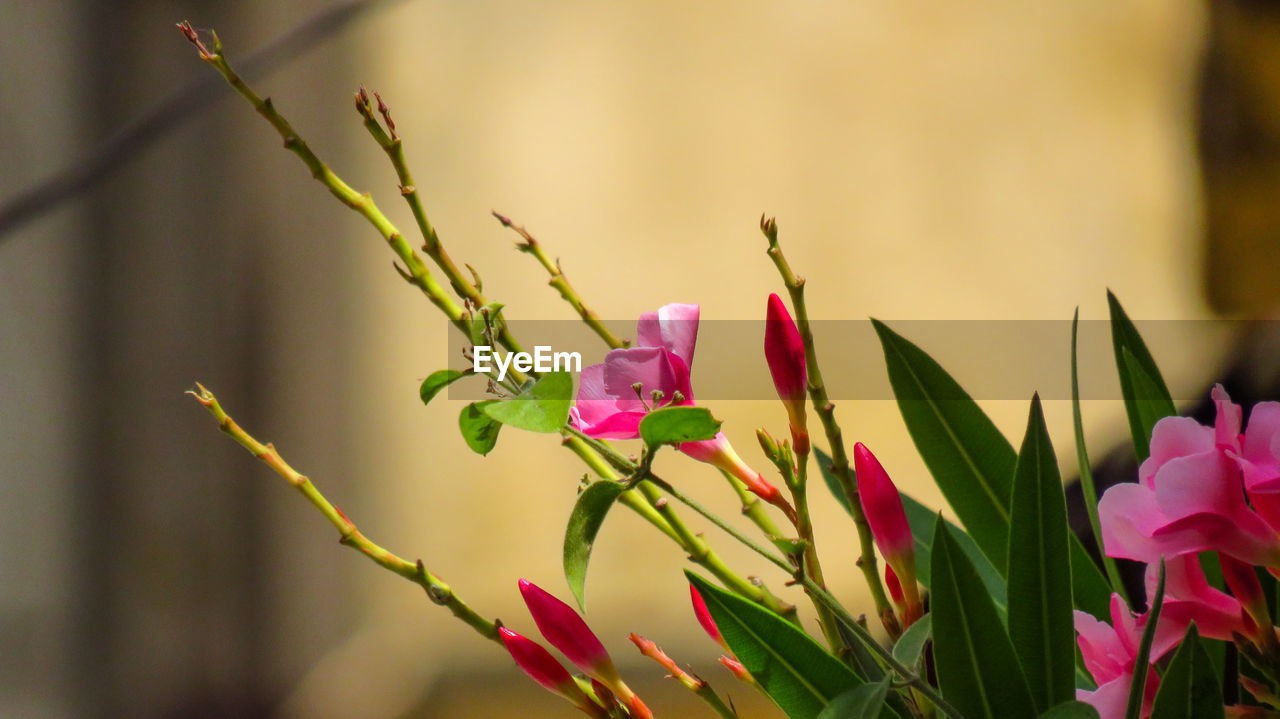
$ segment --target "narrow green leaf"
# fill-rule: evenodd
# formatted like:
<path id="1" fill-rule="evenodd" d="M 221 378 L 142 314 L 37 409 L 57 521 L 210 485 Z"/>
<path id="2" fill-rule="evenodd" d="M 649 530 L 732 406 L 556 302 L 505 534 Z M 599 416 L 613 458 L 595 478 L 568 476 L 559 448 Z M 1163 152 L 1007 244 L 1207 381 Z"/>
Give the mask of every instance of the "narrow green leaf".
<path id="1" fill-rule="evenodd" d="M 686 576 L 702 596 L 715 623 L 730 648 L 762 689 L 790 719 L 816 719 L 825 706 L 838 696 L 862 683 L 861 679 L 847 666 L 831 655 L 799 628 L 759 605 L 713 585 L 695 573 L 686 570 Z"/>
<path id="2" fill-rule="evenodd" d="M 486 400 L 480 402 L 470 403 L 462 409 L 459 418 L 459 427 L 462 435 L 467 445 L 478 454 L 485 455 L 495 447 L 501 425 L 484 411 L 487 405 L 495 404 L 497 400 Z"/>
<path id="3" fill-rule="evenodd" d="M 1120 576 L 1114 559 L 1106 554 L 1104 542 L 1097 510 L 1098 497 L 1084 436 L 1082 416 L 1079 394 L 1078 365 L 1078 333 L 1079 311 L 1077 307 L 1073 317 L 1071 336 L 1071 383 L 1073 418 L 1073 425 L 1079 477 L 1087 515 L 1095 542 L 1103 562 L 1106 577 L 1112 592 L 1117 593 L 1128 601 L 1128 595 Z"/>
<path id="4" fill-rule="evenodd" d="M 639 432 L 646 445 L 651 448 L 664 444 L 672 444 L 711 439 L 719 432 L 722 423 L 714 418 L 707 408 L 694 406 L 663 407 L 648 413 L 640 422 Z"/>
<path id="5" fill-rule="evenodd" d="M 889 377 L 901 414 L 918 451 L 957 517 L 996 567 L 1003 573 L 1005 569 L 1013 467 L 1016 461 L 1014 449 L 986 415 L 956 381 L 925 352 L 878 321 L 872 320 L 884 351 Z"/>
<path id="6" fill-rule="evenodd" d="M 889 677 L 877 682 L 863 684 L 845 692 L 837 697 L 822 710 L 817 719 L 877 719 L 887 713 L 885 703 L 889 687 Z"/>
<path id="7" fill-rule="evenodd" d="M 1074 698 L 1074 642 L 1072 588 L 1066 504 L 1056 459 L 1045 423 L 1040 400 L 1037 394 L 1032 400 L 1027 426 L 1014 475 L 1009 553 L 1008 592 L 1008 624 L 1011 639 L 1039 712 Z"/>
<path id="8" fill-rule="evenodd" d="M 894 645 L 892 651 L 894 658 L 908 667 L 914 667 L 923 654 L 925 645 L 931 638 L 932 614 L 926 614 L 903 632 Z"/>
<path id="9" fill-rule="evenodd" d="M 1135 662 L 1134 674 L 1129 693 L 1125 717 L 1129 719 L 1140 719 L 1145 690 L 1147 673 L 1150 669 L 1150 650 L 1164 602 L 1166 573 L 1163 558 L 1160 565 L 1156 592 L 1151 601 Z"/>
<path id="10" fill-rule="evenodd" d="M 984 586 L 975 569 L 959 548 L 949 528 L 940 518 L 935 527 L 932 563 L 932 600 L 934 656 L 940 687 L 944 695 L 966 719 L 1004 719 L 1035 716 L 1034 704 L 1024 675 L 1008 635 Z"/>
<path id="11" fill-rule="evenodd" d="M 1160 686 L 1153 704 L 1151 719 L 1222 719 L 1225 714 L 1221 689 L 1213 663 L 1199 639 L 1198 631 L 1194 623 L 1188 629 L 1170 664 L 1162 676 Z"/>
<path id="12" fill-rule="evenodd" d="M 519 395 L 507 400 L 484 404 L 484 412 L 493 419 L 504 424 L 533 432 L 558 433 L 567 423 L 573 392 L 572 376 L 567 371 L 545 373 L 531 386 Z"/>
<path id="13" fill-rule="evenodd" d="M 1107 295 L 1114 353 L 1124 402 L 1138 461 L 1142 463 L 1149 455 L 1149 440 L 1155 419 L 1176 414 L 1168 388 L 1153 358 L 1135 326 L 1126 314 L 1115 295 L 1109 289 Z M 1126 359 L 1126 350 L 1133 359 Z"/>
<path id="14" fill-rule="evenodd" d="M 439 392 L 449 385 L 470 373 L 451 369 L 445 369 L 434 372 L 425 379 L 420 388 L 420 397 L 424 405 L 429 403 Z"/>
<path id="15" fill-rule="evenodd" d="M 625 487 L 613 481 L 602 480 L 593 483 L 579 494 L 570 516 L 564 539 L 563 552 L 563 562 L 566 579 L 581 609 L 585 612 L 585 584 L 588 565 L 595 540 L 607 514 L 619 496 L 625 491 Z"/>
<path id="16" fill-rule="evenodd" d="M 1057 705 L 1040 715 L 1038 719 L 1099 719 L 1099 712 L 1093 707 L 1085 702 L 1073 701 Z"/>

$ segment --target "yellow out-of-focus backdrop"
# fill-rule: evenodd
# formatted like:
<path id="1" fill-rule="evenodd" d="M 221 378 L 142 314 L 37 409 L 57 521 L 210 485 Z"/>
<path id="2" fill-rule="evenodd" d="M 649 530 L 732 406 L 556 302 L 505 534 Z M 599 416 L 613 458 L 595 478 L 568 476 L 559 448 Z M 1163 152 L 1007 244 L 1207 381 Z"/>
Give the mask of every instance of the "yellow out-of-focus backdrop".
<path id="1" fill-rule="evenodd" d="M 374 232 L 322 190 L 246 105 L 220 86 L 187 122 L 76 201 L 6 237 L 0 256 L 0 645 L 0 715 L 21 716 L 529 717 L 566 710 L 414 587 L 337 545 L 335 533 L 298 495 L 226 439 L 182 390 L 201 380 L 250 431 L 273 442 L 376 541 L 405 556 L 421 558 L 482 613 L 534 634 L 515 585 L 524 576 L 567 598 L 560 567 L 562 533 L 583 468 L 551 438 L 506 430 L 487 459 L 469 452 L 455 429 L 461 400 L 418 401 L 418 382 L 451 362 L 445 321 L 391 270 L 392 256 Z M 351 93 L 361 82 L 387 99 L 432 221 L 455 259 L 473 266 L 513 319 L 564 319 L 572 314 L 489 211 L 503 211 L 539 237 L 601 316 L 624 321 L 671 301 L 701 303 L 703 319 L 758 319 L 778 281 L 756 225 L 762 211 L 777 216 L 791 261 L 807 279 L 809 305 L 817 319 L 1028 319 L 1105 318 L 1108 286 L 1138 319 L 1207 318 L 1194 99 L 1208 21 L 1200 2 L 969 2 L 866 0 L 731 3 L 401 0 L 370 13 L 338 36 L 255 81 L 322 157 L 408 231 L 414 227 L 389 167 L 352 110 Z M 171 26 L 178 19 L 217 29 L 233 62 L 327 4 L 133 1 L 102 5 L 68 0 L 0 6 L 0 197 L 71 163 L 172 89 L 210 74 Z M 718 651 L 693 624 L 678 550 L 622 509 L 611 516 L 594 551 L 587 618 L 656 708 L 684 717 L 686 696 L 624 641 L 630 630 L 651 637 L 761 717 L 777 715 L 714 663 Z M 869 444 L 902 487 L 935 504 L 940 502 L 891 401 L 846 401 L 838 409 L 846 438 Z M 834 593 L 855 608 L 868 605 L 853 565 L 855 535 L 833 500 L 814 489 L 818 538 Z M 763 468 L 753 429 L 786 430 L 782 407 L 767 401 L 717 401 L 713 407 L 742 456 Z M 1198 386 L 1222 360 L 1221 342 L 1190 336 L 1158 357 L 1176 387 Z M 661 468 L 731 517 L 736 510 L 711 470 L 664 456 Z M 1086 402 L 1086 433 L 1099 452 L 1125 435 L 1119 402 Z M 705 527 L 729 562 L 783 592 L 783 578 Z M 1072 471 L 1069 406 L 1058 400 L 1046 408 L 1065 472 Z M 982 402 L 1009 437 L 1021 432 L 1025 401 Z"/>

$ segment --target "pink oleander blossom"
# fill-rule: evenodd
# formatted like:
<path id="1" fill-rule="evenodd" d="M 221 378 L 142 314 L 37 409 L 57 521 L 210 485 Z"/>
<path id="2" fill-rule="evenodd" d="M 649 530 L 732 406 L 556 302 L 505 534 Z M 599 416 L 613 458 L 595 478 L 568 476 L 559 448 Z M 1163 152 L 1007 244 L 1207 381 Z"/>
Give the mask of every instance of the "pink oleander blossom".
<path id="1" fill-rule="evenodd" d="M 694 399 L 690 377 L 699 324 L 699 305 L 667 304 L 657 311 L 643 313 L 638 321 L 636 346 L 609 351 L 603 363 L 588 366 L 581 372 L 578 393 L 570 414 L 572 424 L 586 435 L 602 439 L 633 439 L 639 437 L 639 423 L 648 412 L 659 407 L 693 405 Z M 789 507 L 779 491 L 739 457 L 723 433 L 718 433 L 713 439 L 680 444 L 679 450 L 693 458 L 713 465 L 737 477 L 754 493 L 787 511 Z"/>
<path id="2" fill-rule="evenodd" d="M 1111 626 L 1082 611 L 1075 611 L 1075 627 L 1078 634 L 1077 640 L 1086 668 L 1098 686 L 1092 691 L 1077 689 L 1076 698 L 1096 708 L 1101 719 L 1123 719 L 1131 686 L 1134 680 L 1137 655 L 1146 616 L 1135 617 L 1118 594 L 1113 594 L 1111 600 Z M 1141 718 L 1148 718 L 1159 684 L 1159 678 L 1154 670 L 1147 671 Z M 1153 644 L 1151 658 L 1156 659 L 1173 645 L 1165 646 L 1158 656 L 1157 646 Z"/>
<path id="3" fill-rule="evenodd" d="M 1277 461 L 1271 446 L 1280 426 L 1280 405 L 1273 403 L 1259 404 L 1257 429 L 1240 436 L 1241 411 L 1218 385 L 1212 392 L 1218 411 L 1214 427 L 1207 427 L 1185 417 L 1166 417 L 1155 424 L 1150 445 L 1150 455 L 1139 468 L 1139 482 L 1116 485 L 1105 493 L 1098 508 L 1107 555 L 1153 563 L 1161 558 L 1217 550 L 1250 565 L 1280 566 L 1280 521 L 1280 495 L 1280 479 L 1274 478 Z M 1246 487 L 1253 506 L 1246 501 Z"/>

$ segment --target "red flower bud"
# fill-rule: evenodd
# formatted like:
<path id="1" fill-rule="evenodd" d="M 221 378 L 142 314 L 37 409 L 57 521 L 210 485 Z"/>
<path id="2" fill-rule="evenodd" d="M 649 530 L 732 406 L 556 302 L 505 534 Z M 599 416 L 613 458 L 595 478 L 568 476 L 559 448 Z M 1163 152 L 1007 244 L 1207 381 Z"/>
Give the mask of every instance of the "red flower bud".
<path id="1" fill-rule="evenodd" d="M 753 678 L 743 665 L 737 660 L 728 656 L 720 656 L 717 661 L 731 671 L 735 676 L 739 680 L 749 684 L 754 684 L 755 682 Z"/>
<path id="2" fill-rule="evenodd" d="M 905 606 L 905 599 L 900 581 L 897 576 L 892 567 L 886 564 L 885 569 L 885 582 L 892 601 L 901 609 Z"/>
<path id="3" fill-rule="evenodd" d="M 1223 552 L 1219 552 L 1218 557 L 1225 582 L 1233 595 L 1258 626 L 1267 627 L 1272 622 L 1264 593 L 1253 567 Z"/>
<path id="4" fill-rule="evenodd" d="M 876 544 L 884 556 L 892 563 L 896 563 L 897 558 L 914 557 L 913 539 L 898 490 L 874 455 L 861 443 L 856 443 L 854 450 L 858 494 Z M 908 581 L 915 581 L 913 576 L 901 578 Z"/>
<path id="5" fill-rule="evenodd" d="M 777 294 L 773 293 L 769 297 L 767 305 L 765 335 L 765 354 L 777 393 L 786 407 L 789 417 L 795 452 L 800 455 L 806 455 L 809 451 L 805 402 L 807 387 L 807 370 L 805 348 L 799 332 L 785 305 Z"/>
<path id="6" fill-rule="evenodd" d="M 690 591 L 691 599 L 697 620 L 709 636 L 721 646 L 727 650 L 729 650 L 728 646 L 720 633 L 711 616 L 702 597 L 694 586 L 690 583 Z"/>
<path id="7" fill-rule="evenodd" d="M 572 702 L 579 705 L 590 700 L 570 674 L 547 650 L 537 643 L 505 627 L 499 627 L 499 633 L 502 641 L 516 663 L 524 672 L 540 685 L 553 692 L 561 695 Z"/>
<path id="8" fill-rule="evenodd" d="M 578 614 L 568 605 L 525 579 L 519 579 L 519 587 L 528 609 L 544 638 L 567 657 L 574 665 L 587 674 L 609 684 L 619 681 L 617 672 L 603 645 Z"/>

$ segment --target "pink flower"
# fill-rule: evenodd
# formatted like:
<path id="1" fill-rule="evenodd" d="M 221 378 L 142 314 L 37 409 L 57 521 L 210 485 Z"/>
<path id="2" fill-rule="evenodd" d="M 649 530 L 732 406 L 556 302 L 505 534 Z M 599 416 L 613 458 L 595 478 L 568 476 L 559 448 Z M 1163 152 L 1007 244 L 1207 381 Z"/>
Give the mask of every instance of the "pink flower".
<path id="1" fill-rule="evenodd" d="M 807 370 L 805 348 L 799 332 L 785 305 L 777 294 L 773 293 L 768 297 L 765 336 L 765 354 L 776 390 L 788 413 L 795 451 L 801 456 L 809 453 L 809 444 L 805 407 L 807 384 Z"/>
<path id="2" fill-rule="evenodd" d="M 1098 710 L 1101 719 L 1124 719 L 1128 695 L 1134 678 L 1138 650 L 1146 617 L 1134 617 L 1118 594 L 1113 594 L 1111 600 L 1112 626 L 1100 621 L 1085 612 L 1075 610 L 1075 627 L 1078 634 L 1077 642 L 1086 667 L 1098 686 L 1094 691 L 1078 689 L 1076 695 L 1078 700 L 1088 703 Z M 1149 716 L 1159 683 L 1157 672 L 1149 669 L 1146 675 L 1143 705 L 1141 715 L 1144 719 Z M 1153 644 L 1150 659 L 1158 659 L 1170 646 L 1165 646 L 1157 655 L 1157 646 Z"/>
<path id="3" fill-rule="evenodd" d="M 1197 555 L 1187 554 L 1166 560 L 1166 579 L 1165 596 L 1159 625 L 1153 641 L 1152 655 L 1153 661 L 1179 642 L 1193 620 L 1202 637 L 1232 641 L 1235 634 L 1250 634 L 1240 600 L 1212 587 L 1208 582 Z M 1148 598 L 1155 595 L 1158 579 L 1158 565 L 1152 564 L 1147 567 L 1145 579 Z M 1252 575 L 1252 567 L 1246 570 Z M 1223 555 L 1225 561 L 1231 559 Z"/>
<path id="4" fill-rule="evenodd" d="M 639 437 L 639 423 L 648 412 L 659 407 L 693 405 L 694 401 L 690 375 L 699 324 L 699 306 L 684 304 L 669 304 L 654 312 L 643 313 L 638 322 L 636 347 L 609 351 L 604 363 L 589 366 L 582 371 L 575 404 L 570 410 L 571 421 L 576 428 L 591 437 L 606 439 L 633 439 Z M 721 432 L 711 439 L 680 444 L 679 450 L 696 459 L 713 465 L 737 477 L 753 492 L 793 516 L 793 512 L 779 491 L 740 458 Z"/>
<path id="5" fill-rule="evenodd" d="M 1266 499 L 1278 500 L 1271 506 L 1280 510 L 1280 496 L 1266 496 L 1280 490 L 1280 481 L 1272 488 L 1266 456 L 1258 447 L 1272 437 L 1280 421 L 1280 407 L 1265 410 L 1256 436 L 1244 438 L 1257 462 L 1243 458 L 1239 432 L 1241 413 L 1218 385 L 1212 394 L 1219 408 L 1214 427 L 1205 427 L 1186 417 L 1165 417 L 1154 426 L 1150 455 L 1140 466 L 1138 484 L 1118 484 L 1107 491 L 1098 505 L 1107 555 L 1152 563 L 1161 558 L 1216 550 L 1251 565 L 1280 566 L 1280 538 L 1275 529 L 1280 523 L 1267 521 Z M 1250 493 L 1258 512 L 1246 502 L 1244 490 L 1248 473 L 1252 472 L 1256 489 Z"/>

